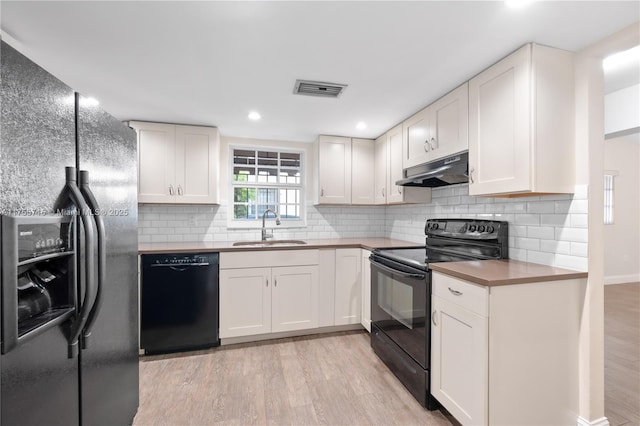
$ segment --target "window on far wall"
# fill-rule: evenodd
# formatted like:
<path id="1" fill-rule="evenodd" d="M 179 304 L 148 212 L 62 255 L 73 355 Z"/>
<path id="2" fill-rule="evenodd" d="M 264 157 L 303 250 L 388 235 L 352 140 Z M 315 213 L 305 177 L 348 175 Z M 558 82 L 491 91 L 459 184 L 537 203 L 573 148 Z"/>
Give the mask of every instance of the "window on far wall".
<path id="1" fill-rule="evenodd" d="M 614 178 L 617 173 L 609 171 L 604 174 L 604 224 L 614 224 L 614 214 L 613 210 L 614 206 Z"/>
<path id="2" fill-rule="evenodd" d="M 267 148 L 260 149 L 231 147 L 232 161 L 231 169 L 232 205 L 231 225 L 237 227 L 259 227 L 265 210 L 270 209 L 278 212 L 282 220 L 282 226 L 302 226 L 304 222 L 304 183 L 302 166 L 303 160 L 301 152 L 289 151 Z M 274 215 L 268 214 L 268 218 L 272 220 Z"/>

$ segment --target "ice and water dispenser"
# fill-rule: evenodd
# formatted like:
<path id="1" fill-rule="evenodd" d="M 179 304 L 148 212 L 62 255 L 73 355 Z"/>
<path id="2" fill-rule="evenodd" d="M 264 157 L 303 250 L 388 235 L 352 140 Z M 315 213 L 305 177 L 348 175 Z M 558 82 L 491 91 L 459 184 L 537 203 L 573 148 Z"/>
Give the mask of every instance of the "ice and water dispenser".
<path id="1" fill-rule="evenodd" d="M 2 280 L 2 353 L 6 353 L 18 345 L 34 336 L 63 323 L 74 315 L 76 302 L 76 259 L 74 247 L 74 235 L 75 229 L 73 215 L 27 217 L 23 216 L 2 216 L 1 276 Z"/>

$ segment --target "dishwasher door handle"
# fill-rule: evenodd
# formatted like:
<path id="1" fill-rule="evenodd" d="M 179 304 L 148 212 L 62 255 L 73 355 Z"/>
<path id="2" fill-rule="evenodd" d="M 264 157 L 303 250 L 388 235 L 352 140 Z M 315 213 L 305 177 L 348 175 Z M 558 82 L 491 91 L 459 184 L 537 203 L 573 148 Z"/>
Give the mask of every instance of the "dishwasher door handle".
<path id="1" fill-rule="evenodd" d="M 203 267 L 210 266 L 210 263 L 206 262 L 204 263 L 182 264 L 154 264 L 150 265 L 150 267 L 155 268 L 169 268 L 173 270 L 180 271 L 184 271 L 192 267 Z"/>

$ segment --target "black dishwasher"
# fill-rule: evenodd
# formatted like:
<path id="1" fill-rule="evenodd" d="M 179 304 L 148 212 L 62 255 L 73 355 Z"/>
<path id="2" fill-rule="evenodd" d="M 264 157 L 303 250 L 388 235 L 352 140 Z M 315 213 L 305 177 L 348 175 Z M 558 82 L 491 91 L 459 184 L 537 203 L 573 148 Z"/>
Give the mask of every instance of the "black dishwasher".
<path id="1" fill-rule="evenodd" d="M 219 318 L 219 253 L 179 253 L 177 254 L 147 254 L 141 256 L 141 347 L 147 354 L 173 352 L 211 347 L 220 345 L 218 330 Z"/>

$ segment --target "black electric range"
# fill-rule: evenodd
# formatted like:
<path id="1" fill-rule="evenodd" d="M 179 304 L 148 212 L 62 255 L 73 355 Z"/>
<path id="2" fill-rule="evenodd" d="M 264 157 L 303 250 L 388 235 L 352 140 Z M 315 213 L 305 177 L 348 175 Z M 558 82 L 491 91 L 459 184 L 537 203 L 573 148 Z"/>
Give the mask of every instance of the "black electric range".
<path id="1" fill-rule="evenodd" d="M 420 248 L 399 248 L 373 250 L 371 257 L 371 318 L 372 322 L 371 345 L 376 353 L 422 405 L 430 409 L 437 409 L 437 403 L 432 398 L 429 391 L 430 351 L 430 328 L 428 319 L 431 311 L 431 273 L 428 263 L 508 258 L 508 223 L 501 221 L 470 219 L 428 219 L 425 225 L 426 245 Z"/>

